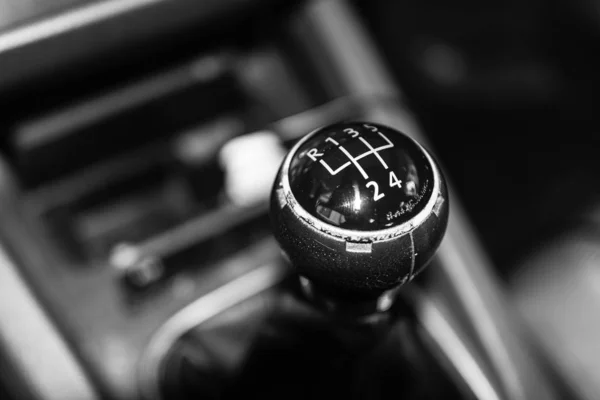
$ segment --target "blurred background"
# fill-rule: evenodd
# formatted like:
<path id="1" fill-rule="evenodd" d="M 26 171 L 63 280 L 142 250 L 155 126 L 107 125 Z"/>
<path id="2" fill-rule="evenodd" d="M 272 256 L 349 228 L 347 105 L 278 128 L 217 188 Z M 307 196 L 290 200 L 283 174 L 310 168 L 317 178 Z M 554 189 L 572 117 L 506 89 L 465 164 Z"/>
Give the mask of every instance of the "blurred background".
<path id="1" fill-rule="evenodd" d="M 515 1 L 367 0 L 348 1 L 352 16 L 328 8 L 305 12 L 305 1 L 247 0 L 168 1 L 154 0 L 0 0 L 0 203 L 0 236 L 17 272 L 67 344 L 105 393 L 118 398 L 134 398 L 136 363 L 150 334 L 183 305 L 278 253 L 269 236 L 266 200 L 282 156 L 294 141 L 316 127 L 342 119 L 366 118 L 393 103 L 401 104 L 402 126 L 417 131 L 436 155 L 453 184 L 453 196 L 461 202 L 481 250 L 491 259 L 491 272 L 520 320 L 520 326 L 550 370 L 583 399 L 597 396 L 600 379 L 600 281 L 598 245 L 600 238 L 600 147 L 597 91 L 600 86 L 600 1 L 592 0 Z M 0 316 L 6 325 L 17 326 L 23 314 L 6 305 Z M 4 279 L 2 302 L 12 303 L 8 278 Z M 359 35 L 340 35 L 348 30 Z"/>
<path id="2" fill-rule="evenodd" d="M 598 172 L 596 150 L 598 146 L 594 99 L 597 84 L 598 40 L 598 4 L 592 1 L 462 2 L 447 3 L 427 1 L 364 6 L 364 12 L 400 84 L 425 131 L 436 140 L 436 148 L 459 188 L 460 195 L 503 276 L 510 274 L 516 259 L 556 231 L 585 220 L 595 207 L 597 192 L 594 178 Z"/>

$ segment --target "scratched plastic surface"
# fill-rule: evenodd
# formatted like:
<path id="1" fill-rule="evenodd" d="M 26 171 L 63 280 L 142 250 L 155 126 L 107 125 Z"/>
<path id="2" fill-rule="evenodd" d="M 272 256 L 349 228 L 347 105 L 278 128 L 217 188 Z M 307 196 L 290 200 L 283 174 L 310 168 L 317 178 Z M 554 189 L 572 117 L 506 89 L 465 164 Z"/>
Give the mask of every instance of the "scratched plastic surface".
<path id="1" fill-rule="evenodd" d="M 433 175 L 429 161 L 419 146 L 408 137 L 396 130 L 373 123 L 348 122 L 328 126 L 318 131 L 298 149 L 291 162 L 289 176 L 292 192 L 301 206 L 315 217 L 332 225 L 347 229 L 373 231 L 397 226 L 413 218 L 427 203 L 433 188 Z"/>

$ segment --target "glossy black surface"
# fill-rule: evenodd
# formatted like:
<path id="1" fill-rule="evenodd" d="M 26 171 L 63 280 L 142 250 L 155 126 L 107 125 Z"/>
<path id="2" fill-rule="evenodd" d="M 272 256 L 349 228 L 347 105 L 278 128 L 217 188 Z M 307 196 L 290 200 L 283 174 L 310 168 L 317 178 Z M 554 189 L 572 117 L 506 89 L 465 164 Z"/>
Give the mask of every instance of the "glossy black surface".
<path id="1" fill-rule="evenodd" d="M 417 144 L 401 132 L 378 124 L 358 122 L 346 122 L 323 127 L 300 147 L 290 162 L 289 177 L 292 192 L 301 206 L 311 214 L 323 221 L 341 228 L 368 231 L 384 229 L 399 225 L 411 219 L 422 210 L 430 198 L 433 187 L 433 174 L 429 160 Z"/>

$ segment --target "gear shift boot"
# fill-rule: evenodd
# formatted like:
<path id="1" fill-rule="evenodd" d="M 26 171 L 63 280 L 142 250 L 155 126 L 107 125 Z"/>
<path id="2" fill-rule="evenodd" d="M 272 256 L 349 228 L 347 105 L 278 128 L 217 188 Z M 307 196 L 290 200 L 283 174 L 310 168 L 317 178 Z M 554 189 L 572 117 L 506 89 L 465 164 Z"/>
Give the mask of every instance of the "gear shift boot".
<path id="1" fill-rule="evenodd" d="M 238 399 L 246 397 L 265 399 L 386 399 L 391 398 L 414 399 L 464 399 L 474 398 L 455 383 L 453 371 L 445 371 L 447 363 L 442 361 L 412 312 L 413 307 L 401 297 L 382 320 L 345 324 L 331 319 L 330 315 L 317 311 L 301 297 L 300 289 L 293 277 L 280 285 L 251 298 L 190 331 L 179 339 L 165 358 L 161 370 L 161 388 L 164 399 Z"/>

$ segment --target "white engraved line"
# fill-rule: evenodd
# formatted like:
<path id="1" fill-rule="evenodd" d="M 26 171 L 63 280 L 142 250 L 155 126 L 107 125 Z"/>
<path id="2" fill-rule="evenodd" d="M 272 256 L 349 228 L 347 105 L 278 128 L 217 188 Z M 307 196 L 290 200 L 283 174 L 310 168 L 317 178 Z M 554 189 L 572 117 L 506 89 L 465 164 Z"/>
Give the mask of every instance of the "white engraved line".
<path id="1" fill-rule="evenodd" d="M 350 161 L 344 164 L 336 170 L 334 171 L 324 160 L 320 160 L 320 163 L 328 170 L 331 175 L 335 175 L 344 169 L 349 165 L 350 165 Z M 339 144 L 337 141 L 330 137 L 329 137 L 325 139 L 326 143 L 328 141 L 333 143 L 337 146 L 339 146 Z"/>
<path id="2" fill-rule="evenodd" d="M 378 131 L 378 134 L 387 142 L 390 147 L 394 147 L 394 145 L 385 135 Z"/>
<path id="3" fill-rule="evenodd" d="M 347 162 L 337 169 L 335 170 L 331 169 L 331 167 L 323 160 L 318 161 L 328 170 L 331 175 L 335 175 L 344 169 L 352 163 L 348 162 Z"/>
<path id="4" fill-rule="evenodd" d="M 389 145 L 383 146 L 379 148 L 376 149 L 371 146 L 364 138 L 360 137 L 359 139 L 371 150 L 367 152 L 362 154 L 355 159 L 359 160 L 373 153 L 384 167 L 386 169 L 388 169 L 388 167 L 384 160 L 381 157 L 378 152 L 378 151 L 386 149 L 391 147 Z"/>
<path id="5" fill-rule="evenodd" d="M 368 176 L 364 170 L 356 160 L 344 147 L 340 146 L 339 145 L 339 149 L 346 155 L 359 171 L 362 175 L 364 179 L 368 179 Z"/>

